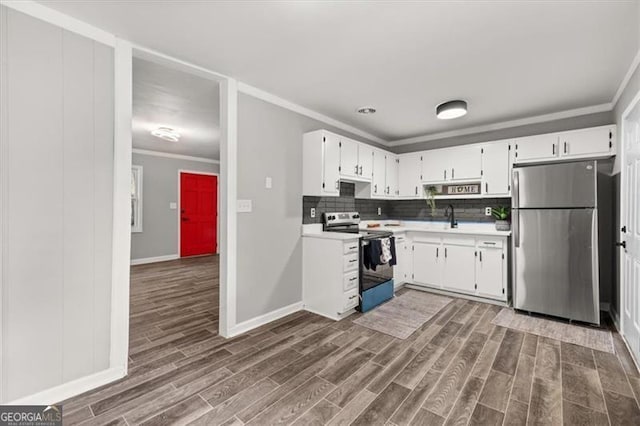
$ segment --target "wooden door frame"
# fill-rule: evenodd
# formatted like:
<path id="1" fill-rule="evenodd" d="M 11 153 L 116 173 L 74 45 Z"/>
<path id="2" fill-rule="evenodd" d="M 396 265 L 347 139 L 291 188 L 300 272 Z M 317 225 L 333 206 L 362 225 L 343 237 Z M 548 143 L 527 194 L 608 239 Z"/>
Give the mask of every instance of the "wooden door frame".
<path id="1" fill-rule="evenodd" d="M 220 190 L 220 176 L 219 172 L 210 172 L 198 171 L 187 169 L 178 169 L 177 174 L 177 219 L 178 225 L 177 236 L 178 256 L 182 259 L 181 248 L 181 175 L 184 173 L 208 176 L 217 176 L 215 193 L 217 202 L 216 203 L 216 247 L 215 254 L 219 254 L 219 240 L 220 222 L 219 218 L 220 212 L 220 202 L 219 198 Z"/>
<path id="2" fill-rule="evenodd" d="M 625 125 L 628 118 L 636 107 L 640 108 L 640 91 L 639 89 L 621 115 L 620 132 L 619 154 L 620 174 L 620 197 L 619 214 L 618 241 L 624 241 L 625 235 L 621 230 L 622 226 L 629 225 L 625 223 L 625 211 L 628 201 L 625 195 L 626 184 L 625 165 L 625 147 L 626 133 Z M 622 247 L 618 247 L 619 259 L 618 258 L 620 296 L 618 317 L 619 323 L 618 330 L 623 339 L 628 346 L 625 336 L 625 321 L 624 308 L 626 300 L 624 267 L 626 255 Z M 633 357 L 637 364 L 640 362 Z"/>

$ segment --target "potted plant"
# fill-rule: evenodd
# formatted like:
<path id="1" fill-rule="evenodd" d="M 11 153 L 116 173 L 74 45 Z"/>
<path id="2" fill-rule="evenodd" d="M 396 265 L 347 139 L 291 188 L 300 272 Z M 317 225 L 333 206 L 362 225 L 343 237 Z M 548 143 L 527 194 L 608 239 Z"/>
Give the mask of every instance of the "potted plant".
<path id="1" fill-rule="evenodd" d="M 496 207 L 491 209 L 492 215 L 496 220 L 495 224 L 496 226 L 496 230 L 501 231 L 510 231 L 510 224 L 508 220 L 510 213 L 509 207 L 499 206 L 501 207 Z"/>
<path id="2" fill-rule="evenodd" d="M 430 186 L 425 189 L 425 191 L 426 199 L 427 203 L 431 210 L 431 215 L 435 217 L 436 209 L 436 204 L 435 197 L 438 193 L 438 189 L 434 186 Z"/>

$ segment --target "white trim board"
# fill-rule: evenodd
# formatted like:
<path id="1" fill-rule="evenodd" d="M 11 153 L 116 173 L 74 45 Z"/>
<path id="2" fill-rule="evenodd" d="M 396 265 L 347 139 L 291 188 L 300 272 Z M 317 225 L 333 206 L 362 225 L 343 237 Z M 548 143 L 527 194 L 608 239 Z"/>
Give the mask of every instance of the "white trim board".
<path id="1" fill-rule="evenodd" d="M 257 88 L 238 81 L 238 91 L 251 96 L 281 107 L 297 113 L 311 118 L 353 134 L 360 136 L 374 142 L 387 146 L 390 145 L 388 141 L 379 137 L 337 120 L 320 113 L 287 100 Z"/>
<path id="2" fill-rule="evenodd" d="M 596 113 L 611 111 L 613 107 L 611 103 L 603 104 L 569 110 L 519 119 L 495 123 L 436 133 L 391 141 L 388 146 L 398 146 L 448 138 L 487 132 L 546 122 L 574 117 Z"/>
<path id="3" fill-rule="evenodd" d="M 109 368 L 109 369 L 86 376 L 48 389 L 7 403 L 7 405 L 49 405 L 61 402 L 75 396 L 107 384 L 122 378 L 126 375 L 126 370 L 122 368 Z"/>
<path id="4" fill-rule="evenodd" d="M 132 152 L 135 154 L 160 157 L 175 159 L 185 160 L 198 162 L 214 164 L 220 164 L 220 160 L 208 159 L 208 158 L 176 154 L 150 150 L 138 149 L 133 148 Z"/>
<path id="5" fill-rule="evenodd" d="M 0 4 L 20 12 L 75 33 L 112 47 L 116 47 L 116 37 L 108 32 L 50 8 L 34 1 L 26 0 L 0 0 Z"/>
<path id="6" fill-rule="evenodd" d="M 171 254 L 169 255 L 165 255 L 152 257 L 135 259 L 131 259 L 130 266 L 146 264 L 162 262 L 168 261 L 175 260 L 180 258 L 179 254 Z"/>
<path id="7" fill-rule="evenodd" d="M 255 318 L 248 320 L 236 325 L 231 329 L 228 337 L 233 337 L 274 321 L 281 318 L 299 311 L 303 310 L 303 302 L 301 301 L 275 310 Z"/>

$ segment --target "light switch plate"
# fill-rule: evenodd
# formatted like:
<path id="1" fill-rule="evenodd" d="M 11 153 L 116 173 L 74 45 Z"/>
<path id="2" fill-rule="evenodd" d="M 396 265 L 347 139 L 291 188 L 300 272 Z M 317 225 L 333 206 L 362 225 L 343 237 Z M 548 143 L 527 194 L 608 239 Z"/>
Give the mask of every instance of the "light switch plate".
<path id="1" fill-rule="evenodd" d="M 272 187 L 272 178 L 270 177 L 266 177 L 265 180 L 265 188 L 267 189 L 271 189 Z"/>
<path id="2" fill-rule="evenodd" d="M 252 212 L 252 200 L 237 200 L 237 212 L 240 213 L 245 213 Z"/>
<path id="3" fill-rule="evenodd" d="M 170 202 L 169 204 L 169 208 L 173 210 L 177 209 L 177 203 L 175 202 Z"/>
<path id="4" fill-rule="evenodd" d="M 490 207 L 485 207 L 485 215 L 487 216 L 491 216 L 492 212 L 492 208 Z"/>
<path id="5" fill-rule="evenodd" d="M 311 208 L 310 211 L 310 216 L 311 218 L 315 218 L 316 216 L 316 210 L 315 208 Z"/>

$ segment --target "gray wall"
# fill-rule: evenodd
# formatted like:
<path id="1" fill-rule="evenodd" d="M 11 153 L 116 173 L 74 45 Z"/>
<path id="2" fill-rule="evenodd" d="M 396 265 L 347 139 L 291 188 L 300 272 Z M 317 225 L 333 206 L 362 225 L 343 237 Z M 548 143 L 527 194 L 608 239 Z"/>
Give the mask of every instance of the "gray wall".
<path id="1" fill-rule="evenodd" d="M 302 196 L 302 137 L 305 132 L 326 128 L 340 134 L 345 133 L 317 121 L 241 93 L 238 102 L 238 199 L 253 199 L 253 213 L 238 213 L 237 308 L 237 323 L 242 322 L 301 301 L 302 279 L 301 228 L 302 220 L 301 204 Z M 265 189 L 265 179 L 268 175 L 273 178 L 273 189 Z M 345 134 L 357 140 L 363 140 L 357 136 Z"/>
<path id="2" fill-rule="evenodd" d="M 602 112 L 600 113 L 592 114 L 545 122 L 480 133 L 434 140 L 420 143 L 403 145 L 392 148 L 395 153 L 403 153 L 447 147 L 513 138 L 548 133 L 591 127 L 610 124 L 614 122 L 614 118 L 612 112 Z"/>
<path id="3" fill-rule="evenodd" d="M 138 154 L 134 153 L 132 163 L 143 167 L 143 233 L 132 233 L 131 259 L 140 259 L 179 254 L 178 245 L 178 210 L 169 208 L 171 202 L 178 202 L 178 170 L 186 170 L 213 173 L 219 173 L 219 165 L 194 161 Z"/>
<path id="4" fill-rule="evenodd" d="M 113 59 L 113 49 L 7 8 L 0 7 L 2 81 L 0 137 L 2 206 L 2 362 L 2 402 L 9 402 L 109 368 L 113 194 Z"/>

